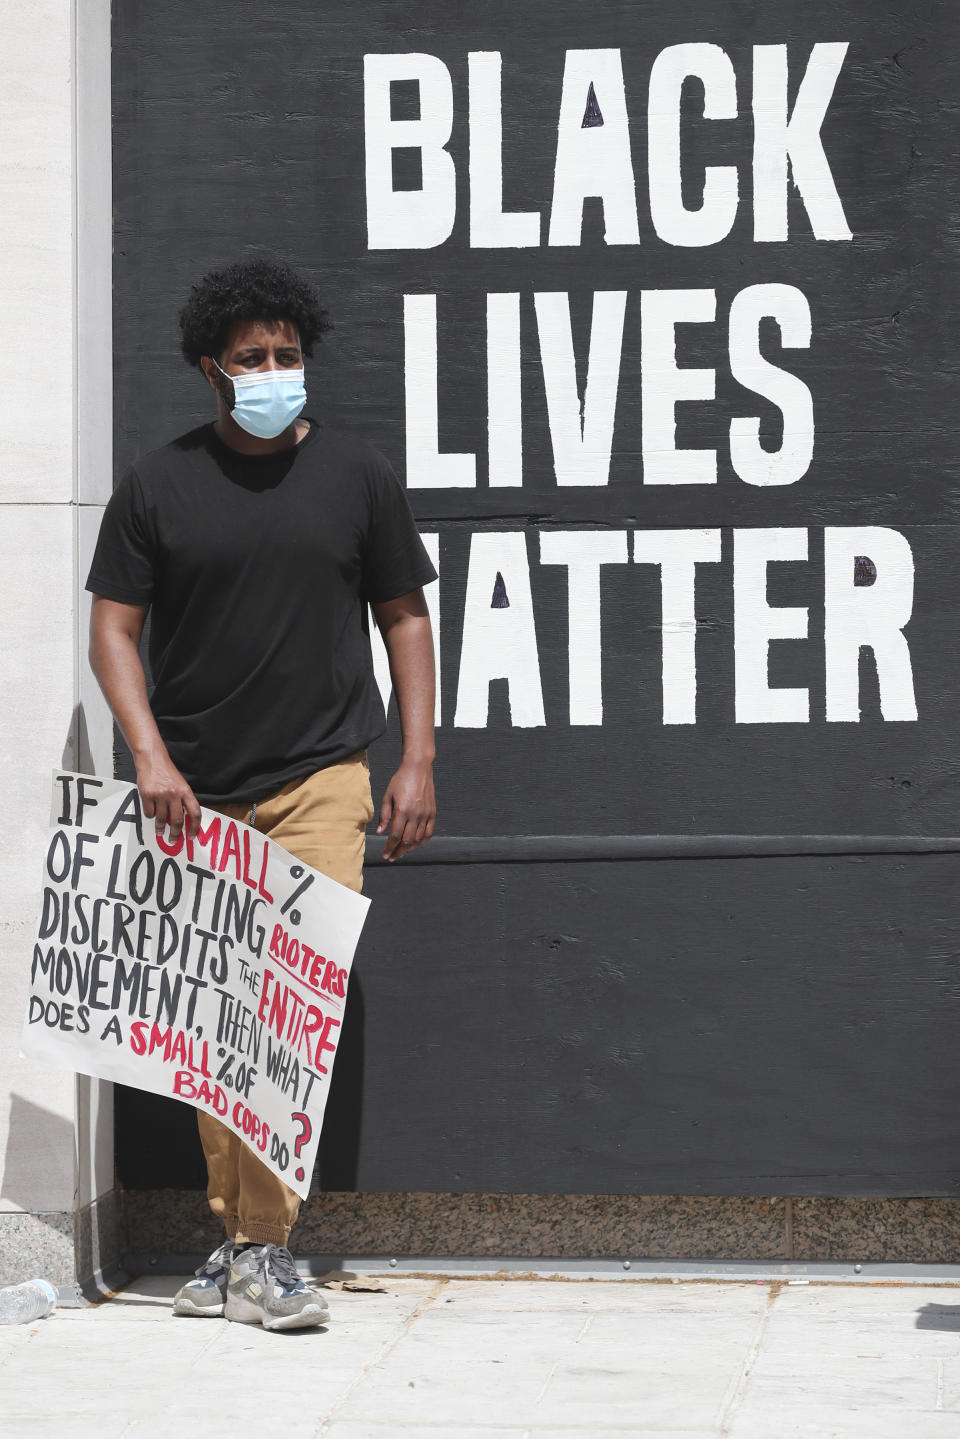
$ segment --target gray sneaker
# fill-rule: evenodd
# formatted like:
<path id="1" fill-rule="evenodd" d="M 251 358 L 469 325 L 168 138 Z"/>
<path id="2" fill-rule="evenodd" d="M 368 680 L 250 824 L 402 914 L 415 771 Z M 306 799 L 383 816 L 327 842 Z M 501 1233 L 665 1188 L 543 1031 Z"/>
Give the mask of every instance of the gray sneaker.
<path id="1" fill-rule="evenodd" d="M 173 1314 L 183 1316 L 219 1317 L 223 1314 L 226 1295 L 229 1267 L 236 1250 L 235 1240 L 228 1239 L 212 1253 L 205 1263 L 195 1273 L 195 1277 L 180 1288 L 173 1300 Z"/>
<path id="2" fill-rule="evenodd" d="M 225 1317 L 235 1322 L 252 1324 L 259 1323 L 267 1330 L 283 1330 L 322 1325 L 330 1319 L 329 1310 L 322 1296 L 307 1286 L 300 1277 L 288 1249 L 268 1243 L 259 1248 L 246 1250 L 236 1256 L 230 1265 L 224 1310 Z"/>

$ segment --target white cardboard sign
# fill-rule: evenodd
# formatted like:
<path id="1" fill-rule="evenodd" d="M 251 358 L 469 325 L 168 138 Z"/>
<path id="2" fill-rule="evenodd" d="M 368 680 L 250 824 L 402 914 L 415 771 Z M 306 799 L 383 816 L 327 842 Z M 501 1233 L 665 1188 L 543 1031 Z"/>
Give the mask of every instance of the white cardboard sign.
<path id="1" fill-rule="evenodd" d="M 43 862 L 41 914 L 31 961 L 31 983 L 22 1041 L 23 1053 L 88 1074 L 180 1099 L 220 1119 L 302 1198 L 308 1193 L 343 1015 L 348 978 L 369 900 L 322 875 L 249 826 L 204 808 L 198 838 L 173 842 L 157 836 L 134 784 L 55 771 L 50 836 Z"/>

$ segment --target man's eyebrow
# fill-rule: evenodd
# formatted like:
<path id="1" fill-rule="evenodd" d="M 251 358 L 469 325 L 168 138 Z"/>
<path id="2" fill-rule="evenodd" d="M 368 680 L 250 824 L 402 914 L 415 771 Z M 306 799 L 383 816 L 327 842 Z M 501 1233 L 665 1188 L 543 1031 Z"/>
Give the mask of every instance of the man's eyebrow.
<path id="1" fill-rule="evenodd" d="M 253 355 L 265 353 L 268 347 L 261 344 L 249 344 L 240 348 L 234 352 L 234 359 Z M 301 354 L 301 348 L 297 342 L 286 342 L 276 347 L 277 353 L 284 353 Z"/>

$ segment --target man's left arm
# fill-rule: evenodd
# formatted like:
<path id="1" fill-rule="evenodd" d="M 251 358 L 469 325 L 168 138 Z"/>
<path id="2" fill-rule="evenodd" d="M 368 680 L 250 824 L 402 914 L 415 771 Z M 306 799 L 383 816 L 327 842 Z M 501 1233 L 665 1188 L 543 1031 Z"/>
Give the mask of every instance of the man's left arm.
<path id="1" fill-rule="evenodd" d="M 402 761 L 386 788 L 381 805 L 377 834 L 388 832 L 383 851 L 384 858 L 393 862 L 430 838 L 434 831 L 436 808 L 433 777 L 435 684 L 434 651 L 429 614 L 422 589 L 416 589 L 394 600 L 372 603 L 372 609 L 387 651 L 394 692 L 397 696 L 402 736 Z"/>

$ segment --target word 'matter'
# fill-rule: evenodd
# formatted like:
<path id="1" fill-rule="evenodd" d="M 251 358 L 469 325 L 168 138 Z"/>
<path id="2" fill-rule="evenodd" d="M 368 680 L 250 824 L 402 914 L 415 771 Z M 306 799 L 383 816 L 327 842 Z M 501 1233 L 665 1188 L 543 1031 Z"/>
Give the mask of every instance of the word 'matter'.
<path id="1" fill-rule="evenodd" d="M 861 650 L 871 653 L 878 681 L 880 710 L 885 721 L 917 721 L 911 654 L 905 631 L 914 607 L 914 561 L 909 539 L 894 528 L 875 526 L 840 526 L 812 532 L 802 528 L 666 529 L 486 530 L 470 534 L 461 629 L 446 623 L 445 608 L 460 609 L 449 588 L 460 588 L 459 573 L 447 578 L 436 533 L 423 536 L 441 578 L 428 597 L 439 651 L 460 647 L 456 694 L 437 692 L 437 721 L 468 729 L 488 726 L 491 681 L 506 681 L 511 725 L 521 728 L 568 722 L 572 725 L 599 725 L 605 722 L 602 685 L 605 577 L 617 566 L 654 567 L 659 580 L 660 604 L 643 627 L 660 633 L 663 725 L 692 725 L 698 722 L 698 660 L 707 645 L 732 644 L 734 683 L 730 719 L 739 724 L 809 723 L 812 717 L 808 688 L 770 684 L 770 656 L 783 640 L 817 647 L 825 685 L 825 720 L 836 724 L 861 722 Z M 535 598 L 545 568 L 566 571 L 569 713 L 548 719 L 545 711 L 541 656 L 541 638 L 557 629 L 553 608 L 538 617 Z M 771 604 L 767 586 L 780 565 L 810 562 L 812 534 L 823 547 L 823 579 L 806 585 L 807 605 Z M 732 591 L 732 629 L 698 637 L 698 589 L 708 568 Z M 382 645 L 375 650 L 376 675 L 386 703 L 391 681 Z M 810 611 L 823 613 L 823 629 L 810 624 Z"/>

